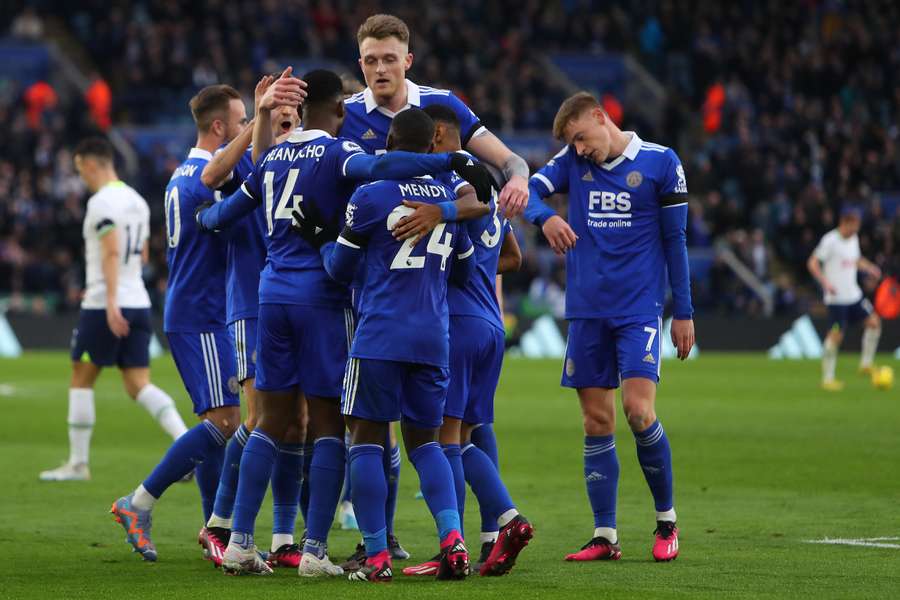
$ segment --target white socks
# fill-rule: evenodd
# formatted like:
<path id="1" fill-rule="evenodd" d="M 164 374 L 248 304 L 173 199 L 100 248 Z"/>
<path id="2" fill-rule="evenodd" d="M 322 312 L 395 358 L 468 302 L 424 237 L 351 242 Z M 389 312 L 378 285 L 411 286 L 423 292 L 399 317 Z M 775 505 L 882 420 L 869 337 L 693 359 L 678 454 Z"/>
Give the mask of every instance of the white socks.
<path id="1" fill-rule="evenodd" d="M 274 533 L 273 532 L 272 539 L 271 551 L 275 552 L 284 545 L 290 545 L 294 543 L 294 539 L 292 534 Z"/>
<path id="2" fill-rule="evenodd" d="M 838 348 L 831 340 L 826 339 L 824 346 L 822 361 L 822 372 L 823 382 L 829 382 L 834 380 Z"/>
<path id="3" fill-rule="evenodd" d="M 157 499 L 144 488 L 142 483 L 134 492 L 131 503 L 133 507 L 139 510 L 144 510 L 148 511 L 152 509 L 155 504 Z"/>
<path id="4" fill-rule="evenodd" d="M 171 397 L 162 390 L 150 382 L 137 393 L 136 400 L 160 425 L 172 438 L 176 439 L 186 432 L 187 428 L 177 410 Z"/>
<path id="5" fill-rule="evenodd" d="M 94 390 L 89 388 L 69 388 L 68 427 L 70 446 L 70 456 L 69 460 L 70 464 L 88 463 L 90 442 L 95 421 Z"/>
<path id="6" fill-rule="evenodd" d="M 867 368 L 872 366 L 881 333 L 881 327 L 875 328 L 865 327 L 862 337 L 860 368 Z"/>
<path id="7" fill-rule="evenodd" d="M 232 529 L 232 519 L 230 518 L 227 519 L 220 517 L 214 513 L 213 513 L 207 523 L 207 527 L 212 528 L 217 528 Z"/>
<path id="8" fill-rule="evenodd" d="M 599 527 L 595 527 L 594 532 L 594 537 L 600 537 L 604 538 L 610 542 L 614 544 L 618 542 L 617 536 L 617 532 L 615 528 Z"/>
<path id="9" fill-rule="evenodd" d="M 657 511 L 656 516 L 656 521 L 661 521 L 676 522 L 676 514 L 674 508 L 667 511 L 661 512 Z"/>

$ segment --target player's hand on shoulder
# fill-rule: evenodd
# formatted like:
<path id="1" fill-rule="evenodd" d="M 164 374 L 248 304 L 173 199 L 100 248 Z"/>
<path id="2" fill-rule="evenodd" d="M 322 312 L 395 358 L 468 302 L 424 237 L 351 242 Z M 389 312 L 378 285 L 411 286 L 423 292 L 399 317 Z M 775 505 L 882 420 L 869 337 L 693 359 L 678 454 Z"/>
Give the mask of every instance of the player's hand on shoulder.
<path id="1" fill-rule="evenodd" d="M 687 359 L 695 342 L 695 338 L 694 323 L 692 319 L 672 319 L 671 333 L 672 341 L 677 351 L 677 357 L 681 360 Z"/>
<path id="2" fill-rule="evenodd" d="M 574 247 L 578 237 L 567 222 L 561 216 L 555 215 L 545 221 L 542 227 L 542 231 L 550 246 L 558 255 L 563 255 L 565 252 Z"/>
<path id="3" fill-rule="evenodd" d="M 416 245 L 423 237 L 431 232 L 442 220 L 441 211 L 439 205 L 414 201 L 404 200 L 402 205 L 414 209 L 413 213 L 400 219 L 393 228 L 392 233 L 393 237 L 398 240 L 410 240 L 411 245 Z"/>
<path id="4" fill-rule="evenodd" d="M 286 105 L 296 107 L 301 105 L 307 94 L 306 89 L 307 85 L 303 80 L 297 78 L 292 75 L 292 67 L 289 66 L 284 70 L 279 78 L 272 82 L 265 91 L 259 103 L 259 107 L 266 110 L 271 110 L 278 106 Z"/>
<path id="5" fill-rule="evenodd" d="M 195 221 L 200 231 L 205 232 L 211 231 L 204 226 L 202 220 L 202 214 L 207 210 L 215 204 L 211 201 L 207 201 L 197 206 L 194 213 Z"/>
<path id="6" fill-rule="evenodd" d="M 121 338 L 128 336 L 130 329 L 129 323 L 123 316 L 120 309 L 116 306 L 107 306 L 106 313 L 108 327 L 115 336 Z"/>
<path id="7" fill-rule="evenodd" d="M 507 218 L 511 219 L 523 213 L 527 205 L 529 196 L 528 183 L 526 179 L 517 175 L 509 179 L 502 189 L 498 200 L 500 206 Z"/>
<path id="8" fill-rule="evenodd" d="M 338 236 L 338 232 L 332 227 L 326 225 L 316 209 L 312 204 L 305 204 L 298 209 L 292 210 L 292 229 L 303 239 L 313 247 L 319 248 L 327 242 L 336 240 Z"/>
<path id="9" fill-rule="evenodd" d="M 451 169 L 457 173 L 460 177 L 473 186 L 476 192 L 477 199 L 484 204 L 488 204 L 491 200 L 494 187 L 494 181 L 487 168 L 477 161 L 472 159 L 469 155 L 461 152 L 455 152 L 451 154 L 450 163 Z"/>

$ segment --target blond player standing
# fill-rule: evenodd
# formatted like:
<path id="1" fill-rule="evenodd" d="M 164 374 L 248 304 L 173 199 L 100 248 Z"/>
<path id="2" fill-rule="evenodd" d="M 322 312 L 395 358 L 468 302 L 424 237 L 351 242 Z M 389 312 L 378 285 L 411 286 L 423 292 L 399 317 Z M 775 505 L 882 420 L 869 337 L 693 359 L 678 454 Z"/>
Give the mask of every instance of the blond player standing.
<path id="1" fill-rule="evenodd" d="M 119 179 L 114 166 L 112 146 L 103 138 L 88 138 L 77 146 L 74 155 L 76 169 L 92 195 L 88 201 L 83 228 L 85 242 L 86 288 L 77 326 L 73 333 L 71 356 L 73 369 L 69 391 L 68 421 L 70 446 L 70 457 L 60 468 L 40 472 L 40 480 L 47 481 L 85 480 L 90 478 L 88 465 L 90 441 L 95 420 L 94 394 L 93 386 L 103 367 L 116 366 L 120 369 L 126 393 L 150 413 L 174 440 L 187 430 L 171 397 L 150 382 L 149 347 L 152 334 L 149 297 L 141 276 L 142 266 L 147 258 L 147 241 L 150 229 L 148 204 L 137 192 Z"/>
<path id="2" fill-rule="evenodd" d="M 857 234 L 861 223 L 861 216 L 858 209 L 849 207 L 842 210 L 838 227 L 825 234 L 808 260 L 807 265 L 809 271 L 824 290 L 824 299 L 829 315 L 829 331 L 826 337 L 822 365 L 822 389 L 829 391 L 840 391 L 845 385 L 835 378 L 837 355 L 848 325 L 863 322 L 862 348 L 859 370 L 863 373 L 870 373 L 881 332 L 881 322 L 870 301 L 865 298 L 857 280 L 858 269 L 875 278 L 881 278 L 881 271 L 877 265 L 862 257 Z"/>

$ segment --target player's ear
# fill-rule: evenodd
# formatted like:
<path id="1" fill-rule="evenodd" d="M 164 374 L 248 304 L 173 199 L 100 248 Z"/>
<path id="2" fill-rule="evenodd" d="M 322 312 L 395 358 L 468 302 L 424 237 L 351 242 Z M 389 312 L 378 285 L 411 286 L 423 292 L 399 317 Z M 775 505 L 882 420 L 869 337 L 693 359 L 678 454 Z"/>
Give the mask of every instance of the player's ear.
<path id="1" fill-rule="evenodd" d="M 336 104 L 335 113 L 338 118 L 343 119 L 345 115 L 345 107 L 343 99 L 339 99 Z"/>
<path id="2" fill-rule="evenodd" d="M 409 52 L 406 56 L 404 63 L 404 71 L 408 71 L 411 67 L 413 63 L 414 57 L 413 53 Z"/>
<path id="3" fill-rule="evenodd" d="M 433 140 L 432 142 L 429 146 L 428 151 L 429 154 L 434 152 L 435 144 Z"/>
<path id="4" fill-rule="evenodd" d="M 394 137 L 392 132 L 389 132 L 387 136 L 386 143 L 386 149 L 388 150 L 392 150 L 394 146 Z"/>
<path id="5" fill-rule="evenodd" d="M 607 117 L 605 111 L 600 107 L 598 106 L 592 109 L 592 115 L 600 125 L 604 125 L 606 121 Z"/>

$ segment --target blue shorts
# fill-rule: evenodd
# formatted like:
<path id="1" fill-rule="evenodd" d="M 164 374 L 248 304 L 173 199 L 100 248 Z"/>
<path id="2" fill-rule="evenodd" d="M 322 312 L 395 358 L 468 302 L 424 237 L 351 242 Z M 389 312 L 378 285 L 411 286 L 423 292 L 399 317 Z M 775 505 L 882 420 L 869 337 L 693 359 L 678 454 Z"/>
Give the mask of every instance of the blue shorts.
<path id="1" fill-rule="evenodd" d="M 166 332 L 174 361 L 193 404 L 194 414 L 201 415 L 212 409 L 227 406 L 239 406 L 239 396 L 240 388 L 236 375 L 235 355 L 234 344 L 226 329 L 221 329 L 213 332 L 197 333 Z"/>
<path id="2" fill-rule="evenodd" d="M 392 422 L 401 420 L 421 428 L 437 428 L 442 424 L 445 402 L 449 380 L 449 369 L 423 364 L 360 358 L 349 358 L 347 365 L 341 402 L 341 414 L 376 422 Z"/>
<path id="3" fill-rule="evenodd" d="M 233 341 L 235 349 L 237 379 L 239 383 L 255 378 L 256 374 L 257 348 L 257 318 L 238 319 L 227 326 Z"/>
<path id="4" fill-rule="evenodd" d="M 564 366 L 561 385 L 574 388 L 600 387 L 605 388 L 617 388 L 623 379 L 638 377 L 659 381 L 660 372 L 662 321 L 659 316 L 634 316 L 591 319 L 574 319 L 570 321 Z"/>
<path id="5" fill-rule="evenodd" d="M 261 304 L 258 325 L 258 355 L 255 388 L 266 391 L 279 391 L 299 387 L 304 393 L 325 398 L 340 398 L 342 383 L 354 326 L 353 315 L 351 309 L 277 304 Z"/>
<path id="6" fill-rule="evenodd" d="M 149 366 L 149 346 L 152 335 L 150 308 L 121 308 L 122 315 L 129 324 L 129 334 L 123 338 L 116 337 L 108 327 L 105 309 L 81 309 L 77 325 L 72 334 L 71 347 L 71 357 L 72 361 L 90 362 L 100 367 L 117 366 L 121 368 L 145 368 Z"/>
<path id="7" fill-rule="evenodd" d="M 501 372 L 505 343 L 505 333 L 484 319 L 470 316 L 450 316 L 450 378 L 444 415 L 464 420 L 468 424 L 492 423 L 494 419 L 494 396 Z"/>
<path id="8" fill-rule="evenodd" d="M 863 298 L 856 303 L 844 305 L 833 304 L 828 306 L 829 329 L 845 330 L 848 325 L 854 325 L 866 319 L 874 310 L 870 301 L 866 298 Z"/>

